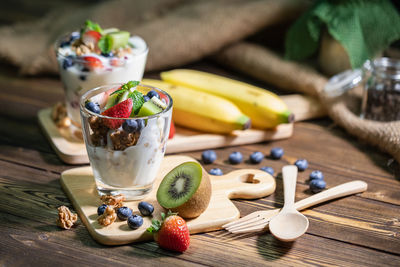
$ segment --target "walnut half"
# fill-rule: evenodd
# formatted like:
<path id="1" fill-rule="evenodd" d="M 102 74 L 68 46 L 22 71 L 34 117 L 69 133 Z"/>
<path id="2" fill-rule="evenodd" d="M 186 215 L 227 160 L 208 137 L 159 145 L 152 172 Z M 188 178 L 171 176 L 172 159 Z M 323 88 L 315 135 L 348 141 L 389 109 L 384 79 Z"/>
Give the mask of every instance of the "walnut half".
<path id="1" fill-rule="evenodd" d="M 116 219 L 116 213 L 113 207 L 111 206 L 107 206 L 107 207 L 102 215 L 97 219 L 100 225 L 107 226 L 113 223 Z"/>
<path id="2" fill-rule="evenodd" d="M 111 195 L 105 195 L 101 196 L 101 200 L 103 203 L 104 204 L 114 206 L 115 209 L 117 209 L 123 206 L 123 201 L 125 201 L 125 199 L 124 195 L 120 194 L 118 195 L 113 196 Z"/>
<path id="3" fill-rule="evenodd" d="M 70 229 L 74 224 L 77 220 L 77 214 L 71 212 L 68 207 L 64 206 L 60 206 L 58 209 L 58 214 L 57 225 L 62 228 L 65 229 Z"/>

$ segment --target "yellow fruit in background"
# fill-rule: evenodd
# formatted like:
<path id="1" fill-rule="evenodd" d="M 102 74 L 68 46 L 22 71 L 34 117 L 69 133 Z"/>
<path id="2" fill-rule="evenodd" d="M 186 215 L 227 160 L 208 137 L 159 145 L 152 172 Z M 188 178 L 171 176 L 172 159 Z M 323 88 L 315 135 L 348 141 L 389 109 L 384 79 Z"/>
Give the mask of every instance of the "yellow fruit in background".
<path id="1" fill-rule="evenodd" d="M 157 80 L 147 79 L 143 79 L 141 83 L 159 88 L 167 92 L 172 97 L 173 103 L 173 116 L 175 124 L 206 132 L 219 133 L 227 134 L 235 130 L 243 130 L 249 128 L 251 123 L 249 117 L 243 114 L 237 106 L 228 100 L 214 95 L 184 87 L 171 84 Z"/>
<path id="2" fill-rule="evenodd" d="M 251 118 L 252 124 L 255 128 L 264 129 L 273 128 L 282 123 L 288 123 L 294 121 L 294 115 L 288 109 L 285 103 L 275 94 L 264 89 L 231 79 L 208 73 L 186 69 L 178 69 L 161 73 L 162 80 L 177 85 L 188 87 L 200 91 L 222 97 L 231 101 L 245 114 Z"/>

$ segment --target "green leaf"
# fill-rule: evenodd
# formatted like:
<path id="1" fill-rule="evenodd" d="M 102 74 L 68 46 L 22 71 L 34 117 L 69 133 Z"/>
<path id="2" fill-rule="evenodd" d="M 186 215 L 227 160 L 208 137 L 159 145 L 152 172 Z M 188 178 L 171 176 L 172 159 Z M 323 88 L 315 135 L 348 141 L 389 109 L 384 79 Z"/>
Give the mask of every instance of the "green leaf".
<path id="1" fill-rule="evenodd" d="M 121 88 L 115 91 L 111 94 L 109 95 L 120 94 L 121 94 L 130 89 L 135 87 L 141 83 L 138 81 L 128 81 L 128 82 L 122 85 Z"/>
<path id="2" fill-rule="evenodd" d="M 122 89 L 119 89 L 110 94 L 110 96 L 117 94 L 118 95 L 122 94 L 127 90 L 125 90 L 121 88 Z"/>
<path id="3" fill-rule="evenodd" d="M 96 31 L 101 33 L 102 32 L 102 28 L 98 25 L 100 24 L 95 23 L 90 20 L 86 20 L 85 25 L 85 31 L 90 30 Z"/>
<path id="4" fill-rule="evenodd" d="M 134 87 L 135 87 L 141 83 L 138 81 L 129 81 L 123 85 L 122 84 L 122 88 L 125 88 L 125 90 L 128 90 Z"/>
<path id="5" fill-rule="evenodd" d="M 148 228 L 147 229 L 146 231 L 150 233 L 158 232 L 160 230 L 161 226 L 162 223 L 158 220 L 153 219 L 152 221 L 152 225 Z"/>
<path id="6" fill-rule="evenodd" d="M 127 96 L 133 100 L 132 103 L 133 101 L 132 113 L 136 115 L 139 111 L 142 106 L 145 102 L 143 95 L 141 92 L 135 90 L 135 91 L 132 92 Z"/>

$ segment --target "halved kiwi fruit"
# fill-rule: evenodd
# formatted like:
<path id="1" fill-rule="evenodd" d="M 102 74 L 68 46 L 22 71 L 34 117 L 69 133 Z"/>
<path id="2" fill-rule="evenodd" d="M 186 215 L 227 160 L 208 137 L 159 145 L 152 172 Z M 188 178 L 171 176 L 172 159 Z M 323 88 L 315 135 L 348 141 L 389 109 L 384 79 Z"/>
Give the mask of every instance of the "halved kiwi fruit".
<path id="1" fill-rule="evenodd" d="M 182 218 L 194 218 L 199 216 L 208 206 L 211 196 L 211 183 L 207 173 L 198 162 L 186 162 L 179 165 L 169 172 L 163 179 L 157 191 L 157 199 L 160 205 L 165 208 L 178 213 Z"/>

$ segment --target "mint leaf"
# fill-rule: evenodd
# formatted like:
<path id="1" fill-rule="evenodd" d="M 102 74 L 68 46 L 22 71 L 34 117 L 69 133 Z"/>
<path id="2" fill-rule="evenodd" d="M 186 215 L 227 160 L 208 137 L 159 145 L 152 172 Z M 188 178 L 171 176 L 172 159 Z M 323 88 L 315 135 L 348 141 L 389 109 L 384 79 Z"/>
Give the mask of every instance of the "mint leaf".
<path id="1" fill-rule="evenodd" d="M 139 111 L 142 106 L 145 102 L 143 95 L 141 92 L 135 90 L 135 91 L 132 92 L 127 96 L 133 100 L 132 113 L 136 115 Z"/>
<path id="2" fill-rule="evenodd" d="M 115 91 L 111 94 L 110 95 L 123 93 L 128 90 L 135 87 L 141 83 L 138 81 L 128 81 L 128 82 L 122 85 L 121 88 Z"/>
<path id="3" fill-rule="evenodd" d="M 110 96 L 117 94 L 117 95 L 121 95 L 127 90 L 120 88 L 122 89 L 119 89 L 110 94 Z"/>
<path id="4" fill-rule="evenodd" d="M 102 32 L 102 28 L 98 25 L 100 24 L 95 23 L 90 20 L 86 20 L 85 25 L 85 31 L 90 30 L 96 31 L 101 33 Z"/>
<path id="5" fill-rule="evenodd" d="M 122 86 L 122 88 L 126 88 L 126 90 L 130 89 L 134 87 L 135 87 L 141 83 L 138 81 L 128 81 L 127 83 Z"/>

